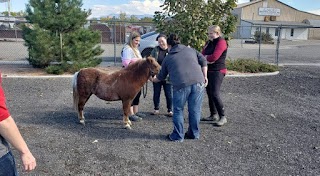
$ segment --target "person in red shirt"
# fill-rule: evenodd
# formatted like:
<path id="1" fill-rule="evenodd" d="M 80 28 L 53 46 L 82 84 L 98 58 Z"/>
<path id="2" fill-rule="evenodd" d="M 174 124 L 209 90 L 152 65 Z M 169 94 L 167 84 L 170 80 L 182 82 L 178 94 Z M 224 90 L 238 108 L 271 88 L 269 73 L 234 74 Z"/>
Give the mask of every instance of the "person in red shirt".
<path id="1" fill-rule="evenodd" d="M 223 103 L 220 97 L 220 88 L 227 71 L 225 62 L 227 53 L 227 43 L 224 38 L 221 37 L 221 31 L 220 27 L 216 25 L 208 26 L 208 36 L 209 40 L 206 43 L 201 53 L 206 57 L 208 66 L 208 70 L 207 74 L 208 78 L 208 85 L 206 89 L 209 101 L 210 116 L 205 118 L 201 118 L 201 121 L 213 121 L 215 126 L 221 126 L 228 122 L 225 116 L 224 107 Z"/>
<path id="2" fill-rule="evenodd" d="M 0 176 L 18 175 L 17 170 L 15 165 L 15 161 L 11 151 L 9 147 L 9 142 L 20 154 L 24 170 L 28 172 L 34 170 L 36 166 L 36 161 L 34 157 L 30 151 L 26 143 L 20 133 L 14 120 L 11 116 L 7 108 L 5 103 L 6 99 L 2 86 L 2 82 L 1 73 L 0 74 Z"/>

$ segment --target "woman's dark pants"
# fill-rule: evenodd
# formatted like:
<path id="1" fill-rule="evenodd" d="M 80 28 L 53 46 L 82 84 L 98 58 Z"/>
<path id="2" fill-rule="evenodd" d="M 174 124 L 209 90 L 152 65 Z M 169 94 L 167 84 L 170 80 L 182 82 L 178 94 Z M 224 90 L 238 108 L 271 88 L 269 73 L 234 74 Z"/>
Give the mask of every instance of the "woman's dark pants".
<path id="1" fill-rule="evenodd" d="M 225 74 L 220 72 L 221 71 L 208 71 L 207 73 L 208 80 L 208 84 L 206 88 L 207 93 L 209 101 L 210 115 L 211 116 L 212 116 L 218 113 L 219 116 L 221 117 L 225 115 L 224 112 L 224 108 L 223 103 L 220 97 L 220 88 L 222 83 L 225 76 Z"/>

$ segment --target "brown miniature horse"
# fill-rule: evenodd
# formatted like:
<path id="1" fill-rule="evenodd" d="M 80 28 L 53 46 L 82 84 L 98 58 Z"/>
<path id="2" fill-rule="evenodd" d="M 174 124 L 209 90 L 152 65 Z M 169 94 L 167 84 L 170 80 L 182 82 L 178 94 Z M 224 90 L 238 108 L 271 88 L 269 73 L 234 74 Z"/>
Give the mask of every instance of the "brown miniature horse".
<path id="1" fill-rule="evenodd" d="M 139 60 L 131 64 L 126 68 L 115 72 L 111 74 L 101 71 L 95 68 L 90 68 L 82 69 L 74 75 L 73 80 L 73 96 L 74 106 L 77 112 L 80 123 L 85 124 L 85 118 L 83 114 L 83 110 L 86 103 L 92 94 L 96 95 L 100 99 L 108 101 L 116 101 L 121 100 L 123 108 L 123 121 L 126 129 L 131 129 L 131 122 L 128 117 L 130 111 L 130 107 L 133 100 L 143 85 L 147 82 L 149 77 L 158 74 L 160 66 L 156 60 L 152 57 L 149 57 L 144 60 Z"/>

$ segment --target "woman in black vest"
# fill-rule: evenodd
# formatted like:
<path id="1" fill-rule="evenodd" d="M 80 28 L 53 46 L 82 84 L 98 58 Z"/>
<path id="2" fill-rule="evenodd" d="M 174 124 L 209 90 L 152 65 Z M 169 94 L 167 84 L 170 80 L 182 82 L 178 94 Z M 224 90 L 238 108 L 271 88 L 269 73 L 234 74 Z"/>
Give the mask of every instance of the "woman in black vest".
<path id="1" fill-rule="evenodd" d="M 220 97 L 220 88 L 227 71 L 225 61 L 227 53 L 227 42 L 221 36 L 221 31 L 220 27 L 216 25 L 208 26 L 208 36 L 209 40 L 207 41 L 205 46 L 202 51 L 202 54 L 206 57 L 208 65 L 208 74 L 207 72 L 208 80 L 208 85 L 206 89 L 209 100 L 210 116 L 205 118 L 200 119 L 203 121 L 213 121 L 214 125 L 221 126 L 225 124 L 227 120 L 225 116 L 223 103 Z"/>
<path id="2" fill-rule="evenodd" d="M 173 116 L 172 107 L 172 86 L 168 79 L 166 79 L 166 80 L 155 83 L 154 81 L 153 86 L 154 93 L 153 96 L 154 107 L 154 111 L 151 115 L 158 115 L 160 114 L 159 110 L 160 106 L 160 100 L 161 88 L 163 87 L 165 95 L 167 107 L 168 116 L 171 117 Z M 155 58 L 160 65 L 161 65 L 164 59 L 168 53 L 167 37 L 163 34 L 159 34 L 156 39 L 158 42 L 159 47 L 158 45 L 152 50 L 151 55 L 151 56 Z"/>

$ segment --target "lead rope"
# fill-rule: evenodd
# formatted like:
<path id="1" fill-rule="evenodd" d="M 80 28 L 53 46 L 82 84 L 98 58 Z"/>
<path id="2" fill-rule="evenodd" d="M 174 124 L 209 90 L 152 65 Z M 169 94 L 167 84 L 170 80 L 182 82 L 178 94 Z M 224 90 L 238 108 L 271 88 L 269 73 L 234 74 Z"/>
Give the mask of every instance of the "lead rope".
<path id="1" fill-rule="evenodd" d="M 143 91 L 142 89 L 143 93 L 143 98 L 146 98 L 147 92 L 148 88 L 147 90 L 148 84 L 148 80 L 144 86 L 143 87 Z"/>
<path id="2" fill-rule="evenodd" d="M 143 93 L 143 98 L 146 98 L 147 92 L 148 88 L 147 90 L 148 84 L 149 77 L 147 81 L 143 87 L 142 91 Z M 150 71 L 151 71 L 151 70 L 149 67 Z"/>

